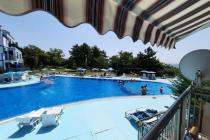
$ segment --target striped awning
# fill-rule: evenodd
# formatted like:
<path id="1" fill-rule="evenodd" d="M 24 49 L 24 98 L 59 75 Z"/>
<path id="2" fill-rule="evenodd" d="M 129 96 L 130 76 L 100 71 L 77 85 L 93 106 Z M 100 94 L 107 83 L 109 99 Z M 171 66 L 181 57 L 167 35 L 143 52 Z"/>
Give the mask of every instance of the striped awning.
<path id="1" fill-rule="evenodd" d="M 144 44 L 149 43 L 150 41 L 151 45 L 163 46 L 166 48 L 175 48 L 175 43 L 179 40 L 189 35 L 194 32 L 205 28 L 210 26 L 210 0 L 0 0 L 0 10 L 8 14 L 15 15 L 20 15 L 25 14 L 32 11 L 38 10 L 42 10 L 46 11 L 50 13 L 56 17 L 65 25 L 69 27 L 74 27 L 82 23 L 88 23 L 92 25 L 100 34 L 104 34 L 109 31 L 114 31 L 119 38 L 122 38 L 126 36 L 132 36 L 133 41 L 142 40 Z"/>

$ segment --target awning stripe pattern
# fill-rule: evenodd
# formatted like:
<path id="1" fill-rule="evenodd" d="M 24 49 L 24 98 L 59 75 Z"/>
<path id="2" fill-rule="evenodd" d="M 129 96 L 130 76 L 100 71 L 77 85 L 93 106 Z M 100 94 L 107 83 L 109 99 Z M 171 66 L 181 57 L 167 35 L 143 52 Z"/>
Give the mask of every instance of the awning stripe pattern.
<path id="1" fill-rule="evenodd" d="M 0 0 L 0 11 L 12 15 L 20 15 L 25 14 L 32 11 L 39 10 L 47 11 L 56 17 L 60 21 L 65 25 L 69 27 L 74 27 L 82 23 L 88 23 L 92 25 L 100 34 L 104 34 L 109 31 L 114 31 L 119 38 L 122 38 L 126 36 L 130 36 L 134 41 L 141 40 L 145 44 L 149 42 L 152 44 L 150 45 L 162 46 L 169 49 L 175 48 L 175 43 L 179 40 L 189 35 L 195 31 L 209 27 L 210 23 L 210 0 Z"/>

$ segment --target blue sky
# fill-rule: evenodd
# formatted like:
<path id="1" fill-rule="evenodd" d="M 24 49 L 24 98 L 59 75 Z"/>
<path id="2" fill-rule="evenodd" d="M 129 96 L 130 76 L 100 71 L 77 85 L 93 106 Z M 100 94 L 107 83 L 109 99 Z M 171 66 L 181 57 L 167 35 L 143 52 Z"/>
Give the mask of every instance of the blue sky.
<path id="1" fill-rule="evenodd" d="M 120 50 L 132 52 L 135 56 L 139 51 L 142 51 L 150 45 L 149 43 L 145 45 L 140 41 L 133 42 L 130 37 L 126 37 L 122 39 L 118 39 L 116 35 L 112 32 L 108 32 L 107 34 L 103 35 L 99 35 L 92 26 L 87 24 L 83 24 L 74 28 L 68 28 L 61 24 L 56 18 L 45 12 L 41 11 L 37 11 L 23 16 L 11 16 L 1 13 L 0 14 L 0 25 L 2 25 L 4 29 L 10 31 L 12 35 L 19 44 L 21 46 L 25 46 L 31 44 L 38 46 L 44 50 L 48 50 L 50 48 L 61 48 L 64 52 L 67 58 L 68 52 L 73 45 L 77 44 L 81 44 L 85 42 L 90 45 L 96 45 L 100 48 L 106 51 L 108 56 L 116 55 Z M 169 50 L 162 48 L 153 47 L 156 52 L 157 50 L 157 56 L 162 62 L 172 64 L 178 64 L 180 60 L 184 55 L 193 50 L 200 49 L 210 49 L 209 41 L 210 37 L 210 28 L 206 29 L 198 32 L 180 41 L 176 45 L 176 49 Z"/>

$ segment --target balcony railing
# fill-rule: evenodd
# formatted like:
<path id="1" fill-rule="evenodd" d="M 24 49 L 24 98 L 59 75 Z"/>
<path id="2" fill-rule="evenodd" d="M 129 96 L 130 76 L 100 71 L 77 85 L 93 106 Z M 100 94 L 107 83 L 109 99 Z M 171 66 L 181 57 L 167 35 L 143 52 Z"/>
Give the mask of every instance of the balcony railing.
<path id="1" fill-rule="evenodd" d="M 179 140 L 183 138 L 186 130 L 189 128 L 190 120 L 190 109 L 191 101 L 192 85 L 190 85 L 181 95 L 175 102 L 168 110 L 153 127 L 149 128 L 144 125 L 140 126 L 143 128 L 139 128 L 138 133 L 138 140 L 154 140 L 158 139 L 165 140 Z M 144 129 L 147 128 L 149 129 Z"/>
<path id="2" fill-rule="evenodd" d="M 165 140 L 180 140 L 184 138 L 187 131 L 188 133 L 191 127 L 192 128 L 196 128 L 197 130 L 192 133 L 196 139 L 209 140 L 210 138 L 209 131 L 210 127 L 209 126 L 210 122 L 209 117 L 210 117 L 209 113 L 210 107 L 210 87 L 205 87 L 205 84 L 200 87 L 196 86 L 192 84 L 185 90 L 175 102 L 153 127 L 144 125 L 146 124 L 141 125 L 141 126 L 138 131 L 138 140 L 154 140 L 158 139 Z"/>

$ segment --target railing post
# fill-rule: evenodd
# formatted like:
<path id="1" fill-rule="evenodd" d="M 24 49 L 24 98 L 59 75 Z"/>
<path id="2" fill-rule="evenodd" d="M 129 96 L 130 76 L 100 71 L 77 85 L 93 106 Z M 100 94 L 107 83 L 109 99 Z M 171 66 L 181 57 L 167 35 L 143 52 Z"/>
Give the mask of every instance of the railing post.
<path id="1" fill-rule="evenodd" d="M 183 116 L 182 118 L 183 114 L 183 104 L 182 102 L 179 106 L 179 124 L 178 128 L 179 126 L 178 136 L 179 140 L 181 140 L 181 139 L 182 135 L 181 137 L 182 132 L 181 134 L 182 126 L 182 122 Z"/>
<path id="2" fill-rule="evenodd" d="M 189 97 L 188 108 L 188 116 L 187 129 L 189 129 L 190 125 L 191 118 L 190 114 L 191 106 L 191 99 L 192 87 L 191 90 L 189 92 L 188 99 Z"/>
<path id="3" fill-rule="evenodd" d="M 138 140 L 142 139 L 139 137 L 141 137 L 140 134 L 140 129 L 142 128 L 138 127 Z"/>

